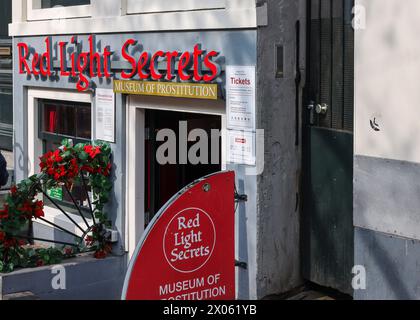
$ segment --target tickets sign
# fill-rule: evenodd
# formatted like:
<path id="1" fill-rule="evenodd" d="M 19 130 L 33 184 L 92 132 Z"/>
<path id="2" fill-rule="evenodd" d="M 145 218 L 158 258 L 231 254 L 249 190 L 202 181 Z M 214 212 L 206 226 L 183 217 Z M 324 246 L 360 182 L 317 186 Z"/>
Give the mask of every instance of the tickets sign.
<path id="1" fill-rule="evenodd" d="M 130 300 L 235 300 L 234 243 L 234 172 L 221 172 L 200 180 L 186 188 L 165 205 L 149 226 L 138 246 L 129 266 L 124 285 L 122 298 Z"/>

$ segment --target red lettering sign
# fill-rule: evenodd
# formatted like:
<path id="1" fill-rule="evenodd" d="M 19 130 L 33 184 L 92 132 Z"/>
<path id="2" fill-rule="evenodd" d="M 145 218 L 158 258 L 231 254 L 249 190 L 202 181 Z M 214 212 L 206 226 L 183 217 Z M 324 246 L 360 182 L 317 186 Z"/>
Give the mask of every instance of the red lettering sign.
<path id="1" fill-rule="evenodd" d="M 193 52 L 165 51 L 160 50 L 154 53 L 143 51 L 138 58 L 134 58 L 133 48 L 137 45 L 137 41 L 133 39 L 128 39 L 121 48 L 122 59 L 131 66 L 126 70 L 121 70 L 121 78 L 130 79 L 137 75 L 141 79 L 159 80 L 164 79 L 171 82 L 177 75 L 181 81 L 187 81 L 192 79 L 196 81 L 212 82 L 221 74 L 221 68 L 215 60 L 219 53 L 215 51 L 208 52 L 202 49 L 200 44 L 195 44 Z M 110 71 L 112 53 L 108 47 L 103 48 L 103 52 L 97 51 L 95 37 L 91 35 L 88 39 L 89 50 L 85 52 L 80 50 L 80 44 L 76 35 L 71 38 L 70 44 L 74 50 L 67 50 L 68 42 L 59 42 L 57 46 L 58 56 L 54 58 L 59 60 L 59 69 L 56 74 L 65 77 L 72 77 L 77 79 L 76 87 L 80 91 L 86 91 L 91 87 L 90 78 L 109 78 L 113 76 Z M 52 50 L 51 37 L 45 39 L 46 52 L 40 53 L 30 49 L 26 43 L 18 43 L 18 57 L 19 73 L 37 76 L 49 77 L 53 75 L 52 66 Z M 165 68 L 160 68 L 160 62 L 164 64 Z M 202 72 L 204 67 L 207 72 Z"/>
<path id="2" fill-rule="evenodd" d="M 228 300 L 235 299 L 234 239 L 234 172 L 224 172 L 212 175 L 185 189 L 183 193 L 172 200 L 164 207 L 151 224 L 140 242 L 131 262 L 126 276 L 123 293 L 123 299 L 136 300 Z"/>

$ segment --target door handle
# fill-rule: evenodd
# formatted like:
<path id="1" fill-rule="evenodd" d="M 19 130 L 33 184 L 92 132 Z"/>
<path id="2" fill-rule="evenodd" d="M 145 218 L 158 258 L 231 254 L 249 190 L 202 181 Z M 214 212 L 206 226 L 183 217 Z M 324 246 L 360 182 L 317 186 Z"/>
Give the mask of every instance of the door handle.
<path id="1" fill-rule="evenodd" d="M 317 104 L 315 107 L 315 112 L 320 115 L 325 115 L 328 111 L 328 105 L 324 103 L 320 104 Z"/>

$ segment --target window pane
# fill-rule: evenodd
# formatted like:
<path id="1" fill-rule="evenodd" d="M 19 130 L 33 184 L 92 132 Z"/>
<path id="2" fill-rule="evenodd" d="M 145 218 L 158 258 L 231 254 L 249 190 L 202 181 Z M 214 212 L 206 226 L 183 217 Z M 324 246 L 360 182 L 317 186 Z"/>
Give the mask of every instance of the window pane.
<path id="1" fill-rule="evenodd" d="M 1 4 L 0 17 L 0 38 L 8 38 L 8 24 L 11 23 L 11 19 L 12 15 L 11 6 L 12 1 L 10 0 L 2 0 Z"/>
<path id="2" fill-rule="evenodd" d="M 76 109 L 77 108 L 73 106 L 63 105 L 59 107 L 58 118 L 58 124 L 59 122 L 57 133 L 62 135 L 69 136 L 76 136 L 75 119 Z"/>
<path id="3" fill-rule="evenodd" d="M 77 108 L 77 121 L 76 128 L 77 132 L 76 133 L 77 137 L 87 139 L 91 139 L 92 135 L 91 128 L 91 107 L 89 106 L 82 106 Z"/>
<path id="4" fill-rule="evenodd" d="M 46 101 L 40 104 L 42 112 L 42 121 L 41 128 L 42 132 L 70 138 L 90 140 L 92 136 L 91 121 L 91 108 L 90 104 L 86 104 L 67 102 L 58 102 Z"/>
<path id="5" fill-rule="evenodd" d="M 42 0 L 41 4 L 41 8 L 43 9 L 48 8 L 52 8 L 58 6 L 71 6 L 84 5 L 88 5 L 90 4 L 90 0 Z"/>
<path id="6" fill-rule="evenodd" d="M 44 120 L 43 131 L 48 133 L 59 134 L 67 136 L 76 136 L 75 127 L 75 108 L 72 106 L 68 106 L 57 104 L 44 104 Z"/>
<path id="7" fill-rule="evenodd" d="M 44 106 L 43 104 L 43 122 L 42 129 L 44 132 L 55 133 L 56 133 L 57 127 L 57 109 L 58 109 L 56 105 L 45 104 Z"/>

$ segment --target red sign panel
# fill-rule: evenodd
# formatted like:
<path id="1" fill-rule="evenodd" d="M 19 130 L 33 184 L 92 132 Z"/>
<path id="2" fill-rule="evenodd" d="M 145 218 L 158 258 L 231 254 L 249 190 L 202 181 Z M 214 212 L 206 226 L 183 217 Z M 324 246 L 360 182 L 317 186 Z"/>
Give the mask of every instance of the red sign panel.
<path id="1" fill-rule="evenodd" d="M 131 262 L 126 276 L 122 298 L 129 300 L 231 300 L 235 299 L 234 238 L 234 172 L 222 172 L 207 177 L 189 186 L 171 200 L 157 215 L 146 231 L 136 250 Z"/>

